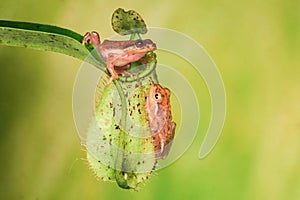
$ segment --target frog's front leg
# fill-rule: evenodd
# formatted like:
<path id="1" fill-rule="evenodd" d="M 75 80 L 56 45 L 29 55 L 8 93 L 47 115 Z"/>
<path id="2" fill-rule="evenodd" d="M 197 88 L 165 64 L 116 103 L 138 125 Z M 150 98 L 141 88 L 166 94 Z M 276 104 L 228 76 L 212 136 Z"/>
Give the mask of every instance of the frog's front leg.
<path id="1" fill-rule="evenodd" d="M 109 85 L 113 80 L 118 79 L 118 74 L 116 70 L 115 69 L 115 65 L 114 63 L 115 59 L 113 55 L 108 55 L 108 57 L 106 61 L 106 65 L 107 65 L 106 67 L 109 72 L 111 76 L 108 82 Z"/>
<path id="2" fill-rule="evenodd" d="M 88 43 L 91 44 L 97 48 L 98 44 L 99 46 L 101 42 L 100 41 L 100 37 L 98 33 L 94 31 L 90 32 L 88 32 L 83 36 L 82 43 L 83 45 L 87 45 Z"/>

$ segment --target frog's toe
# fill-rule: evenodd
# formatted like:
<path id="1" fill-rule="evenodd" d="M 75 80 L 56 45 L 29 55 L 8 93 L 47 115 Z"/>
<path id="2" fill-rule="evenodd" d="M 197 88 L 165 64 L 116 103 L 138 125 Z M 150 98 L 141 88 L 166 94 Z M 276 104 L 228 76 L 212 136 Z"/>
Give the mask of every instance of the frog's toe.
<path id="1" fill-rule="evenodd" d="M 84 45 L 91 44 L 95 46 L 98 46 L 100 43 L 100 37 L 98 33 L 94 31 L 90 32 L 88 32 L 83 36 L 82 43 Z"/>

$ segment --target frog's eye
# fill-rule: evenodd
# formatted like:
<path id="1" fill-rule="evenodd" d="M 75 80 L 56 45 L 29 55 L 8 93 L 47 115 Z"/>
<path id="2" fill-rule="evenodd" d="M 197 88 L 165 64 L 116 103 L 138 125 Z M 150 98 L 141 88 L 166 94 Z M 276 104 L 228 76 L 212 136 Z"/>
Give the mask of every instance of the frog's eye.
<path id="1" fill-rule="evenodd" d="M 137 40 L 135 44 L 137 48 L 138 46 L 139 48 L 143 46 L 143 41 L 141 40 Z"/>
<path id="2" fill-rule="evenodd" d="M 157 93 L 156 92 L 154 96 L 155 98 L 155 99 L 159 101 L 160 99 L 161 101 L 161 94 Z"/>

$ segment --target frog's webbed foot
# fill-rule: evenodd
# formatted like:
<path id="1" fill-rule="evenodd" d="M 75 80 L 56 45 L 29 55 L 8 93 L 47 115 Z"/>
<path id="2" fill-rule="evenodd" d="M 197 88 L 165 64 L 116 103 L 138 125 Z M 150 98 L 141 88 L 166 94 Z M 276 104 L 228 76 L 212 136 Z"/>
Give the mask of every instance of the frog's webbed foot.
<path id="1" fill-rule="evenodd" d="M 95 46 L 96 48 L 99 44 L 100 46 L 101 41 L 100 43 L 100 37 L 98 33 L 94 31 L 90 32 L 87 32 L 83 37 L 82 44 L 84 45 L 91 44 Z"/>

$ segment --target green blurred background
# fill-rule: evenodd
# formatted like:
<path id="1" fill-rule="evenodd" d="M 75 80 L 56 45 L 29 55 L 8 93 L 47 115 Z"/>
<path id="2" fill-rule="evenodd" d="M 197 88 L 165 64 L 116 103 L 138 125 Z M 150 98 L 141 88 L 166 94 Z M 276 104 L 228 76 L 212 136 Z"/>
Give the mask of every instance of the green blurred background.
<path id="1" fill-rule="evenodd" d="M 210 155 L 201 161 L 197 157 L 209 118 L 209 97 L 203 85 L 199 86 L 199 91 L 203 91 L 202 119 L 198 135 L 190 148 L 177 162 L 159 172 L 138 192 L 132 192 L 120 189 L 115 184 L 97 181 L 85 160 L 85 152 L 76 131 L 72 115 L 72 89 L 81 61 L 57 53 L 36 51 L 22 48 L 0 47 L 0 87 L 1 91 L 0 106 L 0 152 L 1 156 L 0 175 L 1 180 L 0 199 L 184 199 L 295 199 L 300 199 L 300 78 L 300 1 L 296 0 L 206 1 L 187 0 L 183 1 L 136 1 L 89 1 L 51 0 L 2 1 L 0 3 L 0 19 L 28 21 L 67 27 L 82 34 L 91 30 L 98 30 L 103 38 L 111 36 L 113 32 L 110 25 L 110 18 L 113 11 L 119 7 L 136 10 L 143 16 L 148 26 L 164 27 L 177 30 L 190 36 L 205 47 L 216 63 L 224 80 L 227 96 L 227 118 L 220 140 Z"/>

